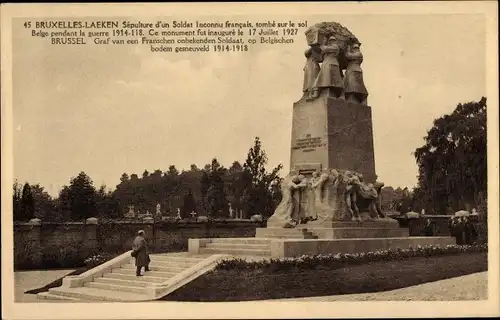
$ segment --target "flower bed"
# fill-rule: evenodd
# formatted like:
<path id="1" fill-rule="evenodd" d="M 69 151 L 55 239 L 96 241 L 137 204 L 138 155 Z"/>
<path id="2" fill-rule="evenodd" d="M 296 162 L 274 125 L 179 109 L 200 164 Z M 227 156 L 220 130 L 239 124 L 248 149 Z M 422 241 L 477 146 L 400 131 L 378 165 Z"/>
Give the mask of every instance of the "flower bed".
<path id="1" fill-rule="evenodd" d="M 403 260 L 418 257 L 430 257 L 477 252 L 487 252 L 488 249 L 487 244 L 470 246 L 462 245 L 432 246 L 424 246 L 410 247 L 407 249 L 385 250 L 373 252 L 361 253 L 341 253 L 324 255 L 304 256 L 297 258 L 269 259 L 254 261 L 247 261 L 243 259 L 236 258 L 223 260 L 216 265 L 216 270 L 229 270 L 233 269 L 240 270 L 265 269 L 272 270 L 309 269 L 315 268 L 319 266 L 340 267 L 346 264 L 352 265 L 369 263 L 373 262 Z"/>
<path id="2" fill-rule="evenodd" d="M 114 254 L 103 252 L 105 253 L 97 253 L 84 260 L 85 265 L 87 269 L 88 270 L 89 270 L 106 262 L 114 258 L 120 254 L 116 253 L 118 254 Z"/>

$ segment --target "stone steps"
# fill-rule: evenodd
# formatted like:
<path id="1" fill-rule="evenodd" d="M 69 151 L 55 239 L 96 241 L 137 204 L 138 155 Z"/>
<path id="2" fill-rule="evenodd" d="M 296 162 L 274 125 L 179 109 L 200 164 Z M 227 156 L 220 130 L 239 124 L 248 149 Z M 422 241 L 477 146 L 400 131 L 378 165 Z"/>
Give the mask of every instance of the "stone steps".
<path id="1" fill-rule="evenodd" d="M 212 238 L 210 239 L 202 239 L 200 245 L 198 252 L 204 254 L 220 254 L 240 256 L 270 256 L 270 246 L 272 239 L 260 238 Z"/>
<path id="2" fill-rule="evenodd" d="M 312 234 L 307 235 L 301 234 L 262 234 L 258 235 L 267 238 L 287 239 L 316 239 L 319 237 L 317 236 L 316 236 L 311 233 Z"/>
<path id="3" fill-rule="evenodd" d="M 151 271 L 147 273 L 147 276 L 162 278 L 169 278 L 174 276 L 178 273 L 176 272 L 169 272 L 155 271 Z M 135 277 L 136 271 L 135 267 L 133 268 L 118 268 L 111 271 L 111 273 L 118 274 L 127 275 L 131 275 Z"/>
<path id="4" fill-rule="evenodd" d="M 207 247 L 199 249 L 202 253 L 223 254 L 233 255 L 237 256 L 241 255 L 246 256 L 269 256 L 271 253 L 270 249 L 265 250 L 261 249 L 253 249 L 237 248 L 233 248 L 229 246 L 227 247 L 219 248 L 211 248 Z"/>
<path id="5" fill-rule="evenodd" d="M 212 256 L 209 254 L 199 254 L 188 252 L 171 252 L 173 253 L 168 253 L 154 254 L 150 255 L 151 260 L 156 259 L 165 259 L 166 257 L 173 259 L 182 259 L 187 261 L 188 260 L 195 259 L 201 261 Z"/>
<path id="6" fill-rule="evenodd" d="M 270 238 L 293 239 L 315 239 L 319 237 L 312 232 L 305 229 L 296 229 L 274 228 L 256 228 L 256 238 Z"/>
<path id="7" fill-rule="evenodd" d="M 249 244 L 229 243 L 210 243 L 206 245 L 206 248 L 215 249 L 220 249 L 222 250 L 226 248 L 243 249 L 267 250 L 269 249 L 269 245 L 265 244 Z"/>
<path id="8" fill-rule="evenodd" d="M 150 265 L 150 266 L 167 267 L 171 266 L 178 267 L 190 267 L 198 263 L 200 261 L 181 261 L 163 260 L 151 260 Z"/>
<path id="9" fill-rule="evenodd" d="M 126 301 L 147 301 L 149 300 L 147 296 L 143 294 L 123 291 L 108 290 L 104 289 L 84 286 L 84 287 L 69 288 L 65 288 L 59 287 L 50 289 L 49 293 L 54 295 L 81 300 L 88 301 L 115 302 Z"/>
<path id="10" fill-rule="evenodd" d="M 142 276 L 140 277 L 134 277 L 137 278 L 132 280 L 130 279 L 120 279 L 111 277 L 110 278 L 108 274 L 104 276 L 99 278 L 95 278 L 93 282 L 91 283 L 100 283 L 118 285 L 124 286 L 145 287 L 151 282 L 154 282 L 150 280 L 146 281 L 140 281 L 139 279 L 143 278 Z"/>
<path id="11" fill-rule="evenodd" d="M 204 258 L 194 257 L 190 256 L 170 255 L 158 254 L 160 255 L 150 255 L 151 262 L 159 262 L 166 261 L 179 262 L 183 262 L 196 263 L 204 260 Z"/>
<path id="12" fill-rule="evenodd" d="M 131 274 L 126 274 L 120 273 L 113 272 L 105 274 L 105 278 L 112 279 L 129 280 L 146 282 L 156 283 L 160 283 L 165 281 L 175 275 L 176 274 L 172 274 L 168 276 L 151 276 L 149 271 L 146 275 L 145 275 L 141 277 L 136 277 L 135 273 Z"/>
<path id="13" fill-rule="evenodd" d="M 130 284 L 132 282 L 128 281 L 126 282 L 121 285 L 115 284 L 94 281 L 83 284 L 85 288 L 86 287 L 102 289 L 113 291 L 124 292 L 129 292 L 141 294 L 146 294 L 145 290 L 145 286 L 134 286 Z"/>
<path id="14" fill-rule="evenodd" d="M 116 267 L 111 267 L 100 273 L 97 271 L 96 275 L 101 275 L 83 281 L 83 285 L 69 286 L 62 286 L 57 288 L 53 288 L 46 292 L 38 294 L 40 300 L 94 301 L 145 301 L 152 300 L 152 293 L 150 285 L 163 287 L 171 285 L 167 281 L 180 273 L 196 265 L 212 255 L 207 253 L 196 255 L 183 254 L 170 255 L 172 254 L 151 255 L 150 271 L 146 272 L 142 271 L 143 275 L 139 277 L 135 276 L 136 271 L 135 260 L 124 257 L 122 264 L 117 264 Z M 179 284 L 179 278 L 174 282 Z"/>
<path id="15" fill-rule="evenodd" d="M 178 266 L 174 265 L 160 265 L 151 263 L 148 268 L 152 271 L 164 272 L 173 273 L 178 273 L 187 268 L 187 267 Z M 133 270 L 134 274 L 136 270 L 136 266 L 132 264 L 128 264 L 128 265 L 123 266 L 119 269 L 129 270 Z"/>
<path id="16" fill-rule="evenodd" d="M 271 239 L 267 239 L 247 238 L 212 238 L 211 240 L 210 238 L 210 243 L 224 243 L 245 244 L 264 244 L 268 245 L 271 243 Z"/>

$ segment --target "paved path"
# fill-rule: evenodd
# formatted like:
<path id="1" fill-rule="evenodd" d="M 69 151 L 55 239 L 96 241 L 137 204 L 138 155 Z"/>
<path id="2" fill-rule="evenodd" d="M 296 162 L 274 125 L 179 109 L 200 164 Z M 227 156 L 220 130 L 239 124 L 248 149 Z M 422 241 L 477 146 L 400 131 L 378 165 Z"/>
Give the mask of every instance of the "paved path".
<path id="1" fill-rule="evenodd" d="M 277 299 L 272 301 L 367 301 L 446 301 L 469 300 L 480 300 L 487 299 L 487 272 L 481 272 L 459 277 L 452 278 L 394 290 L 382 292 L 330 296 L 286 299 Z"/>
<path id="2" fill-rule="evenodd" d="M 36 294 L 26 294 L 23 292 L 30 290 L 39 288 L 44 286 L 74 271 L 66 269 L 64 270 L 51 270 L 29 271 L 15 272 L 15 280 L 14 278 L 15 291 L 14 302 L 38 302 Z"/>

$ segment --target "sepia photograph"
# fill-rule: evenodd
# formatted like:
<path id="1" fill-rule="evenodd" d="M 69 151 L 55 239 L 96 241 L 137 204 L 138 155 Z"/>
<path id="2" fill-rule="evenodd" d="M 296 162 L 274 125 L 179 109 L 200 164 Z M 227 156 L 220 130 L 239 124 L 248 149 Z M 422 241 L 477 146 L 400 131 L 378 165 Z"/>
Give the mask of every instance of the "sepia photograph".
<path id="1" fill-rule="evenodd" d="M 2 294 L 3 316 L 10 319 L 146 317 L 151 318 L 209 318 L 411 316 L 423 317 L 499 315 L 498 94 L 498 3 L 491 1 L 412 2 L 265 3 L 87 4 L 2 4 Z M 413 312 L 403 303 L 418 303 Z"/>

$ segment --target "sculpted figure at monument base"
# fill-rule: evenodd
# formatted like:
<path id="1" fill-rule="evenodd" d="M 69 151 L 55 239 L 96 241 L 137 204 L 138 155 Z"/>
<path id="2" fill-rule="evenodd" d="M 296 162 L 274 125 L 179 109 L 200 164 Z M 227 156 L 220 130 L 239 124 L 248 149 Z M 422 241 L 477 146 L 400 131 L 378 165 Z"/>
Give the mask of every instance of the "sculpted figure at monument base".
<path id="1" fill-rule="evenodd" d="M 368 220 L 388 219 L 381 208 L 381 190 L 384 184 L 380 182 L 370 183 L 365 183 L 361 174 L 345 170 L 328 169 L 320 172 L 314 172 L 309 179 L 292 171 L 283 181 L 281 187 L 283 195 L 282 200 L 267 223 L 268 227 L 294 228 L 300 225 L 312 225 L 325 224 L 335 221 L 356 221 L 360 222 Z M 362 215 L 359 213 L 367 213 Z"/>
<path id="2" fill-rule="evenodd" d="M 301 207 L 301 199 L 307 185 L 307 181 L 305 177 L 292 172 L 284 178 L 281 184 L 282 199 L 272 216 L 268 220 L 268 224 L 271 224 L 283 227 L 295 221 L 299 221 L 304 211 Z"/>

